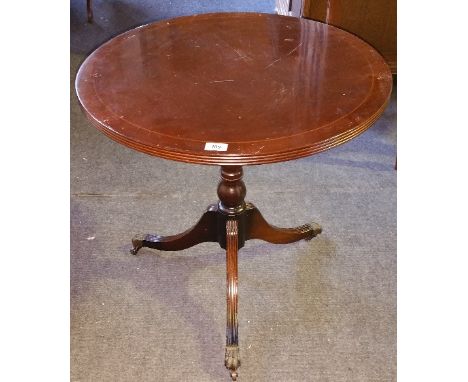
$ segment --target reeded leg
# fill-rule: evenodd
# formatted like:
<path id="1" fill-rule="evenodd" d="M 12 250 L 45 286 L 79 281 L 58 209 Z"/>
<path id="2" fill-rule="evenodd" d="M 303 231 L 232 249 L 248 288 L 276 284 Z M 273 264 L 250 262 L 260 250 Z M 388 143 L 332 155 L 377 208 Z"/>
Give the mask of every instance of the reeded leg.
<path id="1" fill-rule="evenodd" d="M 227 316 L 226 339 L 225 366 L 230 372 L 231 377 L 233 381 L 237 381 L 237 370 L 240 366 L 240 362 L 238 338 L 238 321 L 237 317 L 238 299 L 238 292 L 237 288 L 238 278 L 238 268 L 237 264 L 238 252 L 238 221 L 234 219 L 228 219 L 226 222 L 226 259 L 227 281 Z"/>
<path id="2" fill-rule="evenodd" d="M 169 236 L 161 236 L 148 234 L 136 235 L 132 240 L 133 248 L 130 252 L 134 255 L 136 255 L 140 249 L 144 247 L 167 251 L 176 251 L 185 249 L 204 242 L 218 242 L 216 225 L 217 223 L 217 205 L 211 205 L 203 215 L 196 225 L 181 234 Z"/>
<path id="3" fill-rule="evenodd" d="M 321 226 L 316 223 L 312 223 L 293 228 L 279 228 L 269 224 L 255 206 L 248 202 L 246 211 L 247 219 L 246 236 L 246 240 L 251 239 L 260 239 L 271 243 L 280 244 L 292 243 L 303 239 L 308 241 L 322 232 Z"/>

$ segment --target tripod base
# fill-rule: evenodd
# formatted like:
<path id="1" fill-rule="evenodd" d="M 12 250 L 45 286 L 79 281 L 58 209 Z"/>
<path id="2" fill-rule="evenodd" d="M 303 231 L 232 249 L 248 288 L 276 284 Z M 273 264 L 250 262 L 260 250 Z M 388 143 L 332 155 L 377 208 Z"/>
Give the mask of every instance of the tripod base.
<path id="1" fill-rule="evenodd" d="M 242 248 L 247 240 L 258 239 L 277 244 L 283 244 L 295 242 L 301 240 L 309 240 L 321 233 L 323 229 L 316 223 L 307 224 L 294 228 L 279 228 L 269 224 L 253 204 L 244 202 L 246 191 L 242 178 L 242 168 L 238 166 L 230 166 L 221 168 L 221 181 L 218 187 L 219 204 L 210 205 L 197 223 L 191 228 L 181 234 L 170 236 L 163 236 L 148 234 L 138 235 L 133 238 L 131 254 L 136 255 L 141 248 L 150 248 L 167 251 L 176 251 L 186 249 L 203 242 L 216 242 L 226 251 L 227 311 L 226 340 L 225 365 L 229 371 L 233 382 L 238 378 L 237 370 L 240 365 L 240 361 L 238 341 L 238 322 L 237 318 L 238 296 L 237 290 L 238 276 L 237 258 L 238 249 Z"/>

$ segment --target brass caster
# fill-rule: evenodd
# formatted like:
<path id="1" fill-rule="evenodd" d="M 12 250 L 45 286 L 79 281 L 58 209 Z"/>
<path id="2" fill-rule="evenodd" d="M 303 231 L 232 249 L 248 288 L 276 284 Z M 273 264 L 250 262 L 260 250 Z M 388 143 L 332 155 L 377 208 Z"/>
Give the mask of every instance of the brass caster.
<path id="1" fill-rule="evenodd" d="M 230 346 L 226 346 L 225 359 L 225 365 L 228 370 L 233 381 L 236 381 L 238 376 L 237 370 L 240 366 L 241 364 L 240 360 L 239 347 L 236 345 L 228 345 Z"/>
<path id="2" fill-rule="evenodd" d="M 303 240 L 309 241 L 313 238 L 315 237 L 322 232 L 322 228 L 319 224 L 315 223 L 310 223 L 312 224 L 306 224 L 304 227 L 307 232 L 308 230 L 308 236 Z"/>
<path id="3" fill-rule="evenodd" d="M 132 243 L 133 247 L 130 251 L 131 254 L 133 255 L 137 255 L 138 251 L 143 247 L 143 242 L 144 238 L 143 235 L 137 235 L 132 239 Z"/>

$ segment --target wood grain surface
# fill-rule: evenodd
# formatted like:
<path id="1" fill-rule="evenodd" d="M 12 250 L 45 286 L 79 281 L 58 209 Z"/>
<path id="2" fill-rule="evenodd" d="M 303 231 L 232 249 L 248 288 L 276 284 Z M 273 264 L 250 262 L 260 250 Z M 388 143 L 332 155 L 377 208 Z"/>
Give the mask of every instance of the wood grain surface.
<path id="1" fill-rule="evenodd" d="M 184 162 L 219 165 L 244 165 L 269 163 L 294 159 L 320 152 L 348 141 L 371 126 L 384 110 L 391 92 L 392 76 L 383 58 L 369 45 L 351 34 L 320 22 L 277 15 L 249 13 L 219 13 L 185 17 L 149 24 L 129 31 L 112 39 L 93 52 L 83 63 L 76 77 L 76 88 L 83 110 L 96 127 L 113 139 L 125 145 L 148 154 Z"/>

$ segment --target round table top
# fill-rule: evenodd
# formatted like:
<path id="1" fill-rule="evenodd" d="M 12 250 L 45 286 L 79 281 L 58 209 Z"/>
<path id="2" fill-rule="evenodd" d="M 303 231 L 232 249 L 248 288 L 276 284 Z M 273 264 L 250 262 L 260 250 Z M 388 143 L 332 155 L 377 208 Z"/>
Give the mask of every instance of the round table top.
<path id="1" fill-rule="evenodd" d="M 381 56 L 369 45 L 353 35 L 332 26 L 309 20 L 270 14 L 244 13 L 216 13 L 184 17 L 144 25 L 115 37 L 94 51 L 84 62 L 79 70 L 76 81 L 77 93 L 84 111 L 96 127 L 113 139 L 134 149 L 159 157 L 191 163 L 225 165 L 244 165 L 277 162 L 308 156 L 346 142 L 365 130 L 382 114 L 389 99 L 392 86 L 391 72 Z"/>

